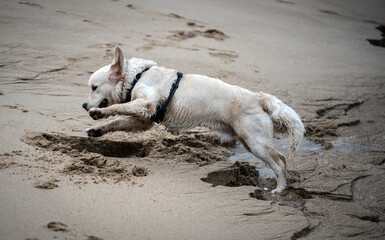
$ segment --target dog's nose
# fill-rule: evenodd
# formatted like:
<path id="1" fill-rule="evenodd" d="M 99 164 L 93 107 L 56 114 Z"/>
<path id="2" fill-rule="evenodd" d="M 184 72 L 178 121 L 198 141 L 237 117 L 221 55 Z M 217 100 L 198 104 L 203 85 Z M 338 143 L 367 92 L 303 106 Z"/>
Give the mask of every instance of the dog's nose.
<path id="1" fill-rule="evenodd" d="M 87 109 L 87 103 L 83 103 L 82 106 L 86 111 Z"/>

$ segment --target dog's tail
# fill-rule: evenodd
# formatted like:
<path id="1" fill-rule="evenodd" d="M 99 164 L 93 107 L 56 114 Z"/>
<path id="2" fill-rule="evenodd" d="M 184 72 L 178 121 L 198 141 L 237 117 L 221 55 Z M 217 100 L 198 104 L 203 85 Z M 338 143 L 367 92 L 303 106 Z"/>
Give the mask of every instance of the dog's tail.
<path id="1" fill-rule="evenodd" d="M 304 126 L 298 114 L 291 108 L 285 104 L 279 99 L 272 95 L 261 92 L 257 93 L 259 94 L 261 104 L 265 112 L 270 116 L 273 121 L 275 125 L 289 133 L 290 137 L 290 148 L 293 152 L 297 150 L 303 138 L 305 130 Z"/>

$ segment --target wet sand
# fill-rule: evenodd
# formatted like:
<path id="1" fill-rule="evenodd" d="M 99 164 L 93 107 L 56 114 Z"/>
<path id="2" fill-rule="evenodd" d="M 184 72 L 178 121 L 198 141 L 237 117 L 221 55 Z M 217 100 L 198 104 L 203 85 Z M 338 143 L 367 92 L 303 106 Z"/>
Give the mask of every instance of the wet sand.
<path id="1" fill-rule="evenodd" d="M 0 215 L 0 239 L 268 239 L 383 238 L 385 234 L 385 128 L 384 53 L 382 31 L 385 21 L 383 1 L 248 1 L 229 1 L 225 0 L 180 2 L 174 0 L 160 1 L 40 1 L 1 1 L 0 6 Z M 114 133 L 95 139 L 85 137 L 85 129 L 96 124 L 80 106 L 88 94 L 87 81 L 92 72 L 112 61 L 114 46 L 119 46 L 127 57 L 139 57 L 154 60 L 160 65 L 188 73 L 204 74 L 256 91 L 263 91 L 275 95 L 296 110 L 302 118 L 306 127 L 306 140 L 297 153 L 288 153 L 286 136 L 276 133 L 275 144 L 287 157 L 289 187 L 282 195 L 269 194 L 275 183 L 274 174 L 260 161 L 244 151 L 239 144 L 221 145 L 216 135 L 203 128 L 173 136 L 160 125 L 144 133 Z M 251 164 L 240 164 L 235 161 L 245 161 Z"/>

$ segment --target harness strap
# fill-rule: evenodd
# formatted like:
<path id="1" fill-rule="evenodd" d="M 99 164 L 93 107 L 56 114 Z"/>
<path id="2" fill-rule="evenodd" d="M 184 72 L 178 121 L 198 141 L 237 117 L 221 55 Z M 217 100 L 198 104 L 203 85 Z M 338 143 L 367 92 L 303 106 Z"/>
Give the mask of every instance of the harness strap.
<path id="1" fill-rule="evenodd" d="M 161 123 L 164 119 L 166 112 L 167 105 L 169 104 L 173 97 L 179 85 L 180 81 L 183 76 L 183 73 L 179 72 L 177 72 L 177 77 L 176 81 L 172 84 L 172 86 L 170 90 L 170 93 L 168 97 L 165 102 L 160 103 L 157 105 L 155 114 L 149 118 L 153 121 L 157 123 Z"/>
<path id="2" fill-rule="evenodd" d="M 130 102 L 132 97 L 131 94 L 132 96 L 132 91 L 136 84 L 139 80 L 140 79 L 142 74 L 150 69 L 151 68 L 147 68 L 142 71 L 142 72 L 137 74 L 133 80 L 131 84 L 131 86 L 126 93 L 126 97 L 125 100 L 126 102 Z"/>

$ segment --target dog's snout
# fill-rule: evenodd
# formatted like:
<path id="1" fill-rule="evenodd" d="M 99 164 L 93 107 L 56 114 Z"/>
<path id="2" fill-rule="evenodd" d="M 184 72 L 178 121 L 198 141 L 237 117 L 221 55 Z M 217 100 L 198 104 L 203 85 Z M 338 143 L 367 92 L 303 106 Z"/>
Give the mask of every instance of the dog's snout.
<path id="1" fill-rule="evenodd" d="M 83 103 L 82 106 L 86 111 L 87 109 L 87 105 L 88 107 L 87 103 Z"/>

